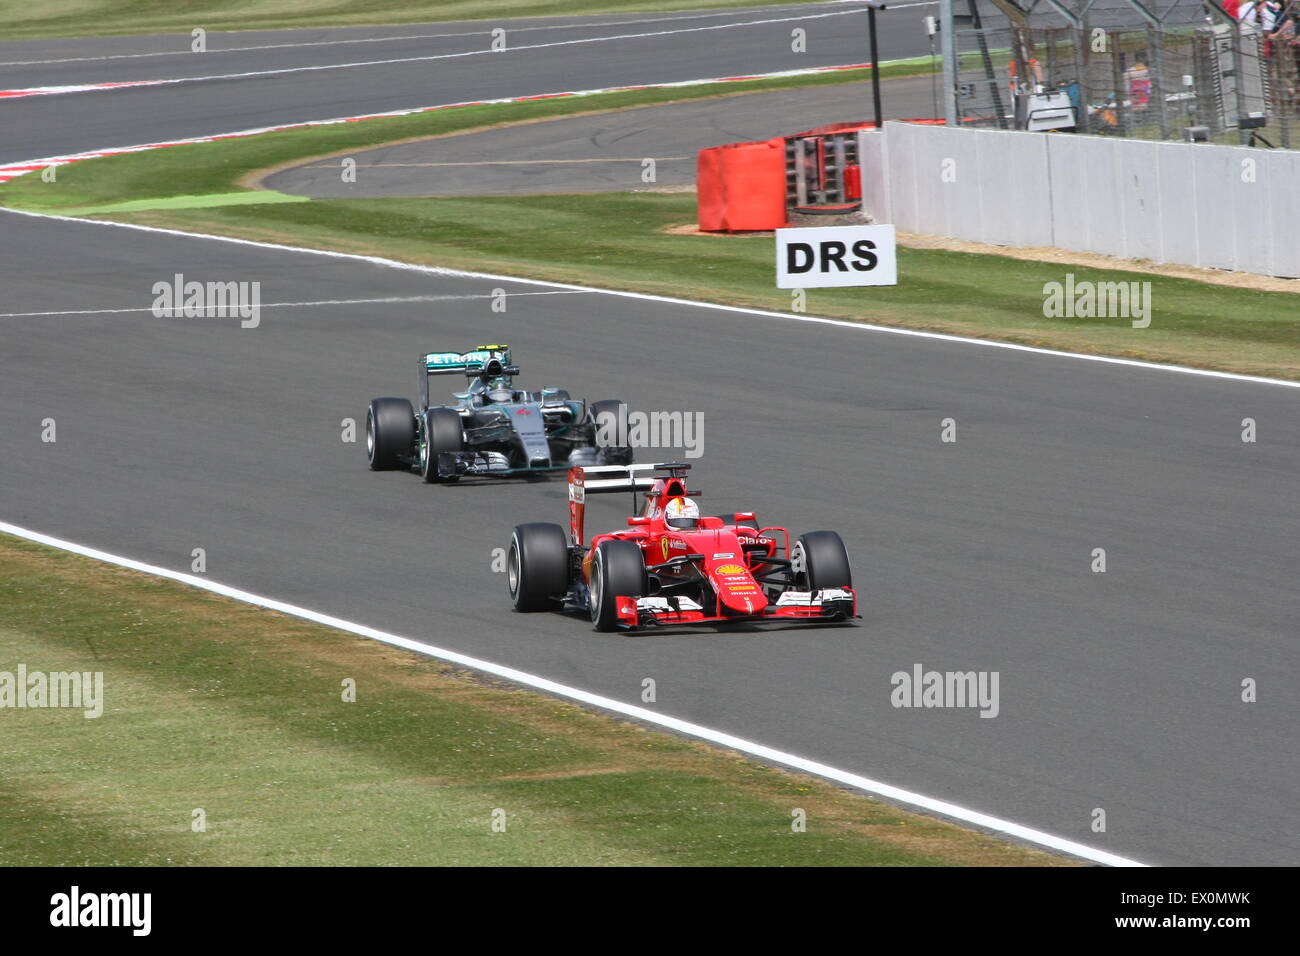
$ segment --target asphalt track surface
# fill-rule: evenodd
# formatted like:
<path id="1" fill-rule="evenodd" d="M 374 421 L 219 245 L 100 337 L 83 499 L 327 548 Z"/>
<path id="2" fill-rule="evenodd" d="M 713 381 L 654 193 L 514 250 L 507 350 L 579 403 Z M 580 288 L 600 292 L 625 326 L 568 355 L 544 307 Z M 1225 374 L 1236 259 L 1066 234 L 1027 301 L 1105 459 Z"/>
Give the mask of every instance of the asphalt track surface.
<path id="1" fill-rule="evenodd" d="M 202 546 L 212 579 L 512 666 L 632 703 L 653 676 L 663 712 L 1153 864 L 1298 864 L 1300 856 L 1294 729 L 1300 722 L 1296 644 L 1300 444 L 1295 389 L 498 280 L 429 274 L 302 253 L 1 213 L 0 519 L 181 571 Z M 589 398 L 621 397 L 637 408 L 703 412 L 705 451 L 693 478 L 710 510 L 752 507 L 765 522 L 840 530 L 852 553 L 864 620 L 852 628 L 598 635 L 577 618 L 512 614 L 492 556 L 517 521 L 564 519 L 563 482 L 468 482 L 427 487 L 412 475 L 368 473 L 361 445 L 341 442 L 339 425 L 377 395 L 412 395 L 418 352 L 507 339 L 530 385 L 557 384 Z M 64 127 L 43 110 L 97 112 L 124 144 L 180 134 L 151 108 L 160 101 L 207 133 L 259 125 L 258 111 L 303 119 L 278 101 L 281 85 L 221 88 L 226 113 L 199 116 L 215 90 L 204 85 L 41 98 L 2 105 L 10 160 L 43 154 L 33 142 L 61 135 L 73 149 L 100 147 L 99 128 Z M 260 327 L 242 330 L 235 319 L 154 319 L 151 285 L 176 273 L 203 280 L 261 281 L 264 310 Z M 920 663 L 927 669 L 999 671 L 1000 715 L 982 720 L 974 710 L 892 708 L 890 676 Z M 522 65 L 509 78 L 465 64 L 457 81 L 482 97 L 549 88 Z M 626 508 L 620 495 L 589 506 L 589 528 L 619 524 Z M 387 89 L 385 108 L 434 100 L 417 90 Z M 505 314 L 492 313 L 487 297 L 496 286 L 515 293 Z M 1258 680 L 1259 702 L 1240 702 L 1242 679 Z M 680 43 L 670 38 L 658 51 L 667 74 L 669 70 Z M 1258 421 L 1258 443 L 1240 441 L 1242 418 Z M 42 419 L 57 420 L 58 442 L 41 443 Z M 958 441 L 940 442 L 942 419 L 956 419 Z M 1107 549 L 1107 573 L 1089 571 L 1096 547 Z M 1090 830 L 1095 807 L 1107 811 L 1107 832 Z M 565 69 L 596 86 L 570 52 Z"/>
<path id="2" fill-rule="evenodd" d="M 712 14 L 693 13 L 516 21 L 507 30 L 508 52 L 490 52 L 490 31 L 500 21 L 412 26 L 210 34 L 206 54 L 189 53 L 189 36 L 0 42 L 0 89 L 202 77 L 180 85 L 25 98 L 3 103 L 0 163 L 288 123 L 488 98 L 799 69 L 869 61 L 865 15 L 842 3 L 795 7 L 765 7 Z M 930 7 L 919 4 L 879 18 L 881 59 L 898 59 L 930 52 L 921 20 Z M 807 52 L 791 51 L 791 29 L 807 30 Z M 333 40 L 370 40 L 409 36 L 417 39 L 322 45 Z M 827 14 L 820 19 L 789 19 Z"/>
<path id="3" fill-rule="evenodd" d="M 710 146 L 771 138 L 828 123 L 872 119 L 871 88 L 869 82 L 752 94 L 574 117 L 389 146 L 355 153 L 356 181 L 343 182 L 339 159 L 313 161 L 270 175 L 261 185 L 285 193 L 323 198 L 621 191 L 694 185 L 697 151 Z M 882 113 L 885 119 L 934 116 L 931 77 L 893 79 L 882 83 Z M 655 180 L 652 187 L 642 181 L 643 159 L 655 159 Z"/>

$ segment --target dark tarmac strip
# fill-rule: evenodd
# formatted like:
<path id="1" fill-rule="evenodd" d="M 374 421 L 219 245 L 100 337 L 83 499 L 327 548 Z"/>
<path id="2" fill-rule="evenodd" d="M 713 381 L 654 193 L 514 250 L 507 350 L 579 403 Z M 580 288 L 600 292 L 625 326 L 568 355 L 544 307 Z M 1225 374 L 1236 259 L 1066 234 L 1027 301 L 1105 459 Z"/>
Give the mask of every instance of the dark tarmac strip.
<path id="1" fill-rule="evenodd" d="M 1300 778 L 1293 737 L 1300 718 L 1296 645 L 1300 446 L 1296 389 L 588 292 L 513 297 L 505 315 L 490 311 L 490 290 L 558 291 L 511 281 L 426 273 L 304 253 L 0 213 L 5 295 L 0 335 L 0 519 L 175 570 L 189 570 L 192 548 L 204 547 L 211 579 L 633 702 L 653 676 L 662 712 L 1146 862 L 1169 864 L 1300 864 Z M 840 530 L 852 555 L 864 619 L 856 628 L 596 635 L 582 619 L 513 613 L 492 557 L 518 521 L 565 520 L 563 481 L 424 485 L 413 475 L 368 473 L 362 445 L 339 440 L 344 417 L 362 423 L 371 396 L 412 394 L 418 352 L 508 340 L 530 386 L 559 385 L 587 398 L 623 397 L 636 409 L 703 413 L 705 453 L 692 477 L 710 511 L 752 507 L 765 523 Z M 257 329 L 240 329 L 238 319 L 154 319 L 152 285 L 178 274 L 197 280 L 260 281 L 263 304 L 458 295 L 484 299 L 265 308 Z M 891 674 L 916 666 L 943 671 L 998 671 L 999 711 L 893 708 Z M 619 524 L 627 505 L 621 496 L 592 502 L 589 528 Z M 1241 703 L 1243 679 L 1259 681 L 1259 703 Z M 1242 418 L 1258 421 L 1259 442 L 1241 442 Z M 956 419 L 958 441 L 940 441 L 942 419 Z M 41 442 L 43 419 L 57 420 L 57 443 Z M 1089 570 L 1097 547 L 1107 550 L 1107 573 Z M 1107 811 L 1107 833 L 1089 829 L 1096 807 Z M 137 311 L 80 315 L 23 315 L 89 309 Z M 680 453 L 644 450 L 642 460 Z"/>
<path id="2" fill-rule="evenodd" d="M 701 148 L 734 142 L 765 139 L 828 123 L 870 120 L 872 107 L 870 84 L 859 83 L 735 96 L 553 120 L 384 147 L 350 154 L 357 164 L 356 182 L 343 182 L 338 159 L 310 162 L 268 176 L 261 185 L 286 193 L 322 198 L 592 192 L 691 186 L 695 183 L 696 154 Z M 914 118 L 934 115 L 930 76 L 884 81 L 881 88 L 884 118 Z M 649 188 L 642 180 L 643 158 L 655 159 L 655 184 Z"/>
<path id="3" fill-rule="evenodd" d="M 666 21 L 626 25 L 646 17 L 589 17 L 515 22 L 509 29 L 562 27 L 509 35 L 507 51 L 490 53 L 490 30 L 496 23 L 271 32 L 209 35 L 209 48 L 275 46 L 238 52 L 181 53 L 179 57 L 102 60 L 107 55 L 189 50 L 189 36 L 15 42 L 0 45 L 0 89 L 190 77 L 222 77 L 173 85 L 0 100 L 0 163 L 277 125 L 433 105 L 543 93 L 802 69 L 869 61 L 865 15 L 847 4 L 736 9 L 700 20 L 700 13 L 662 14 Z M 896 59 L 928 54 L 929 42 L 920 23 L 928 7 L 916 5 L 881 17 L 880 58 Z M 396 42 L 296 47 L 285 44 L 414 34 Z M 806 30 L 806 52 L 793 52 L 791 29 Z M 79 57 L 88 61 L 42 63 Z"/>

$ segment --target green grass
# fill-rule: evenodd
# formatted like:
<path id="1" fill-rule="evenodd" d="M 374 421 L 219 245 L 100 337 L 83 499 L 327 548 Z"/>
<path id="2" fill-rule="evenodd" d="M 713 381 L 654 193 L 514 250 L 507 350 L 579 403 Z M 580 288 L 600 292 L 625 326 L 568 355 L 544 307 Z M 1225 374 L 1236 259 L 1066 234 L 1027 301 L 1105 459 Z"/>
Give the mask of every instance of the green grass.
<path id="1" fill-rule="evenodd" d="M 45 0 L 38 4 L 0 0 L 0 22 L 4 22 L 4 39 L 158 33 L 188 33 L 195 27 L 221 31 L 328 27 L 611 13 L 657 13 L 701 8 L 714 9 L 769 5 L 783 0 L 629 0 L 443 0 L 415 2 L 408 0 L 265 0 Z"/>
<path id="2" fill-rule="evenodd" d="M 752 93 L 861 83 L 865 92 L 872 70 L 862 69 L 664 89 L 651 89 L 514 103 L 469 106 L 405 116 L 287 130 L 245 138 L 171 148 L 83 162 L 57 169 L 55 183 L 45 183 L 37 172 L 22 176 L 0 187 L 0 205 L 44 211 L 61 212 L 127 202 L 228 193 L 241 187 L 241 180 L 258 171 L 316 156 L 341 154 L 412 139 L 454 134 L 493 126 L 540 121 L 582 114 Z M 931 68 L 928 58 L 882 64 L 881 77 L 892 78 L 927 74 Z"/>
<path id="3" fill-rule="evenodd" d="M 324 200 L 303 203 L 122 214 L 116 218 L 149 224 L 390 257 L 407 261 L 783 311 L 792 309 L 791 293 L 774 288 L 771 236 L 725 237 L 665 234 L 665 228 L 695 221 L 694 195 L 638 193 L 554 196 Z M 1252 291 L 1148 274 L 939 250 L 899 248 L 899 285 L 888 288 L 808 290 L 806 310 L 811 314 L 996 339 L 1081 352 L 1133 357 L 1293 379 L 1300 378 L 1300 302 L 1293 293 Z M 1063 280 L 1068 271 L 1079 281 L 1150 281 L 1153 307 L 1152 326 L 1135 330 L 1127 319 L 1048 318 L 1043 315 L 1044 283 Z"/>
<path id="4" fill-rule="evenodd" d="M 0 536 L 0 671 L 98 671 L 104 674 L 104 716 L 89 720 L 78 710 L 0 709 L 6 768 L 0 783 L 0 865 L 644 865 L 912 865 L 1060 863 L 1057 859 L 856 796 L 811 778 L 776 771 L 689 741 L 625 724 L 540 695 L 479 682 L 429 659 L 181 586 Z M 790 812 L 797 807 L 808 812 L 807 832 L 792 833 Z M 342 701 L 343 679 L 356 681 L 357 702 Z M 204 832 L 191 829 L 195 808 L 207 814 Z M 496 809 L 505 811 L 506 832 L 492 832 Z"/>
<path id="5" fill-rule="evenodd" d="M 73 213 L 131 203 L 176 207 L 112 213 L 123 221 L 376 255 L 416 262 L 785 311 L 792 308 L 791 296 L 774 288 L 772 238 L 667 234 L 665 229 L 695 222 L 693 195 L 644 193 L 515 197 L 358 199 L 202 207 L 202 196 L 224 204 L 267 170 L 324 156 L 341 156 L 386 143 L 607 109 L 619 109 L 750 90 L 842 83 L 857 76 L 839 74 L 463 108 L 426 114 L 306 129 L 94 160 L 60 169 L 53 184 L 32 173 L 0 188 L 0 203 L 36 210 Z M 1151 274 L 938 250 L 902 248 L 899 253 L 900 285 L 889 288 L 809 291 L 805 307 L 812 314 L 994 339 L 1088 353 L 1113 355 L 1300 380 L 1300 306 L 1294 294 L 1235 288 Z M 1134 329 L 1127 319 L 1054 319 L 1043 316 L 1044 284 L 1063 281 L 1067 271 L 1079 280 L 1151 282 L 1153 317 L 1150 328 Z"/>

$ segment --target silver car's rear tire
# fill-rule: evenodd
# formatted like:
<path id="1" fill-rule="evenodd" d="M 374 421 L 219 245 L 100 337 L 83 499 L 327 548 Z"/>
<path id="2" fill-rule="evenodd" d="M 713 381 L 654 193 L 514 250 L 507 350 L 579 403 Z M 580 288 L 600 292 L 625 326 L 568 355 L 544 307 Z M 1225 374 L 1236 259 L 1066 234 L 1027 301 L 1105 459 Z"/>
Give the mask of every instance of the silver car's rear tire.
<path id="1" fill-rule="evenodd" d="M 378 398 L 371 402 L 368 409 L 366 424 L 366 447 L 370 468 L 374 470 L 390 470 L 402 467 L 402 458 L 408 458 L 412 455 L 416 432 L 416 425 L 413 407 L 408 400 L 399 398 Z"/>

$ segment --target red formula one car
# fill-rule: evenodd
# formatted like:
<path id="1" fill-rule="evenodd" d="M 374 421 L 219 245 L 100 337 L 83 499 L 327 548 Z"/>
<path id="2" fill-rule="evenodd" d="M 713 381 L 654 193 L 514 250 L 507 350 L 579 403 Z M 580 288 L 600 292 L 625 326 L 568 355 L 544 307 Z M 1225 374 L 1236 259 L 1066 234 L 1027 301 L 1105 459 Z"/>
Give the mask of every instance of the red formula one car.
<path id="1" fill-rule="evenodd" d="M 661 625 L 713 625 L 741 622 L 840 622 L 857 616 L 848 557 L 840 536 L 831 530 L 801 534 L 791 550 L 786 527 L 760 527 L 752 512 L 702 518 L 685 482 L 689 464 L 671 464 L 576 467 L 569 469 L 570 531 L 551 523 L 520 524 L 513 531 L 507 563 L 509 589 L 516 610 L 528 612 L 563 608 L 588 611 L 596 630 L 605 631 Z M 636 513 L 637 491 L 644 491 L 644 507 L 627 521 L 628 528 L 594 536 L 589 546 L 583 543 L 586 495 L 631 490 Z"/>

